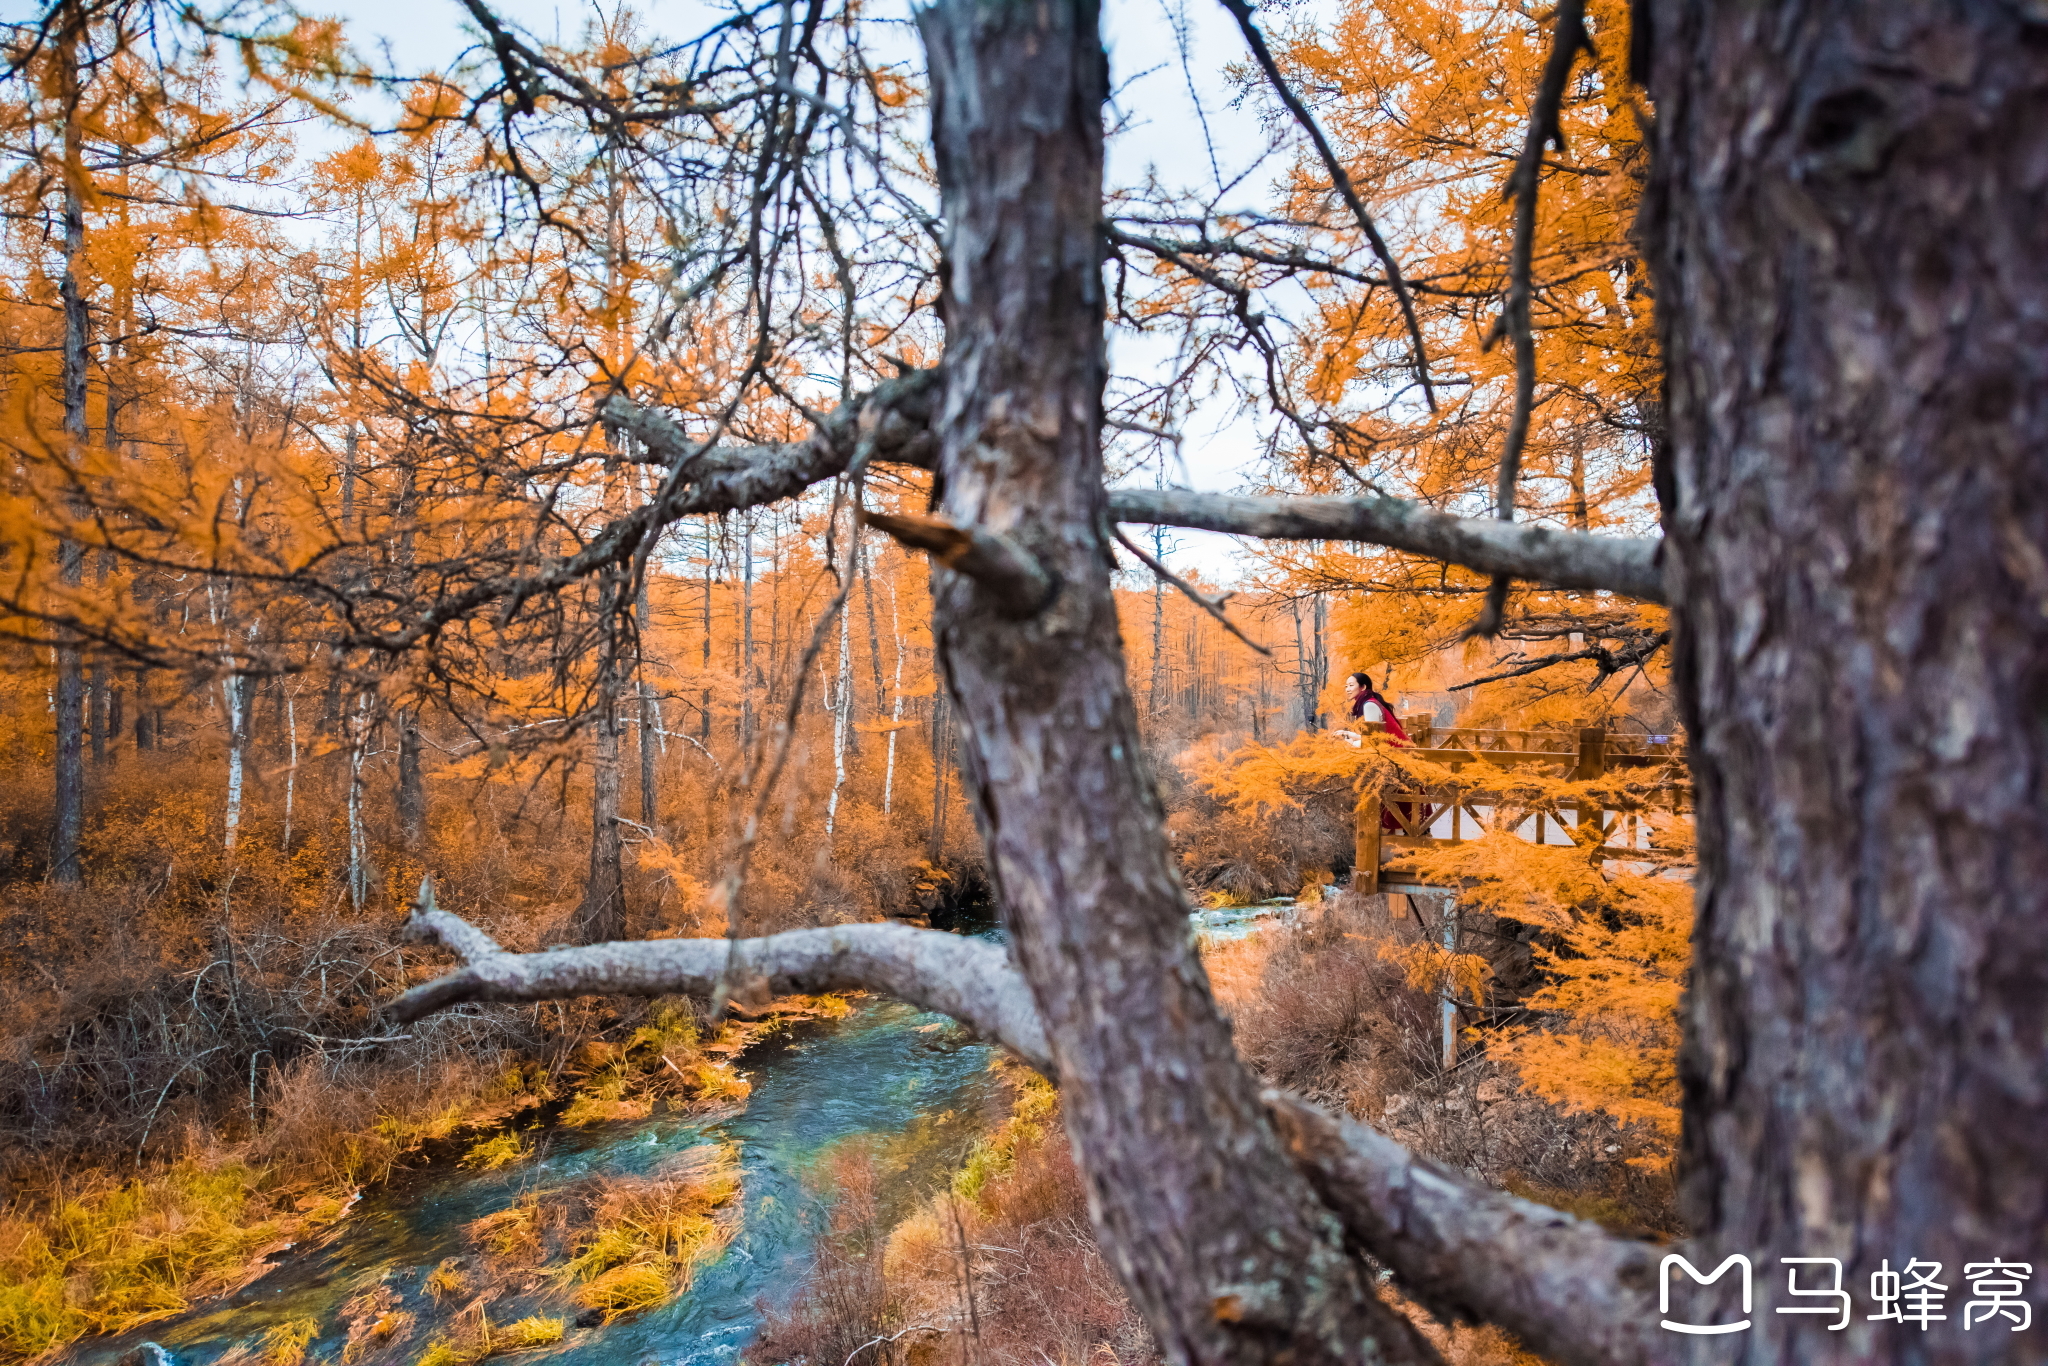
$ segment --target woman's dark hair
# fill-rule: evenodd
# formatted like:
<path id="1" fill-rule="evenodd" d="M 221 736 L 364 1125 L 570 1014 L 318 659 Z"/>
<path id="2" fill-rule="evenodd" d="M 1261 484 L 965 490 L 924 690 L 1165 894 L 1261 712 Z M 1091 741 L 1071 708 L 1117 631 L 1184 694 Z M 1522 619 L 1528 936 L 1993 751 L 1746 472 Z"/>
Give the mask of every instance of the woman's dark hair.
<path id="1" fill-rule="evenodd" d="M 1349 679 L 1354 681 L 1368 692 L 1376 696 L 1377 694 L 1369 674 L 1362 672 L 1354 672 L 1349 675 Z"/>

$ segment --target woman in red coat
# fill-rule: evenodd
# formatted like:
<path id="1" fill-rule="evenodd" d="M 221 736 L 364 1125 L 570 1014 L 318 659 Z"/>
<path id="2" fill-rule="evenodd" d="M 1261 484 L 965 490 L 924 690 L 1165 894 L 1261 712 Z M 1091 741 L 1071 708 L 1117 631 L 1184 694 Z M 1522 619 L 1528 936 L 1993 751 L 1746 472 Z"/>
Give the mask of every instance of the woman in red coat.
<path id="1" fill-rule="evenodd" d="M 1390 704 L 1378 694 L 1367 674 L 1356 672 L 1349 675 L 1350 715 L 1362 723 L 1381 725 L 1392 744 L 1407 748 L 1411 742 Z M 1402 802 L 1381 811 L 1382 830 L 1388 833 L 1406 833 L 1402 817 L 1407 817 L 1420 830 L 1426 832 L 1427 824 L 1434 814 L 1433 807 Z"/>

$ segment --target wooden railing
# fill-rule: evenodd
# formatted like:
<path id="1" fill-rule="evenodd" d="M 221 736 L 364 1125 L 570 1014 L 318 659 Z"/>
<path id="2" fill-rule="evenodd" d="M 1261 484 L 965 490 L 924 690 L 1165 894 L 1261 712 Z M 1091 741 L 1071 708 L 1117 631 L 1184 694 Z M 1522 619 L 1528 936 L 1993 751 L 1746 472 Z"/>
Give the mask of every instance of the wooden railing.
<path id="1" fill-rule="evenodd" d="M 1620 769 L 1646 770 L 1650 798 L 1624 807 L 1585 804 L 1558 809 L 1520 807 L 1514 830 L 1533 843 L 1585 846 L 1596 822 L 1600 840 L 1588 853 L 1598 859 L 1642 859 L 1649 853 L 1649 809 L 1684 810 L 1688 792 L 1682 751 L 1671 736 L 1614 734 L 1598 727 L 1569 731 L 1519 731 L 1433 726 L 1420 720 L 1403 723 L 1412 744 L 1402 753 L 1461 772 L 1475 765 L 1496 768 L 1549 768 L 1550 776 L 1583 781 Z M 1356 804 L 1354 891 L 1376 892 L 1383 881 L 1414 873 L 1405 856 L 1419 850 L 1463 843 L 1484 831 L 1508 803 L 1487 798 L 1485 785 L 1462 785 L 1455 791 L 1389 791 L 1369 793 Z M 1385 829 L 1389 815 L 1396 829 Z"/>

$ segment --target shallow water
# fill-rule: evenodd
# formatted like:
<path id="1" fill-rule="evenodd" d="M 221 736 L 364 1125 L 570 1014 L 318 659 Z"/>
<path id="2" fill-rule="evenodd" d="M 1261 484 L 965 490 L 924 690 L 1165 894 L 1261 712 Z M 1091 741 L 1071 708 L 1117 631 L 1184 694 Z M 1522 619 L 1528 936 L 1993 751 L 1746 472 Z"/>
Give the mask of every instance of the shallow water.
<path id="1" fill-rule="evenodd" d="M 1293 915 L 1297 909 L 1295 899 L 1290 897 L 1279 897 L 1245 906 L 1204 909 L 1191 913 L 1190 920 L 1196 930 L 1205 937 L 1214 940 L 1232 940 L 1244 938 L 1273 924 L 1281 923 Z"/>
<path id="2" fill-rule="evenodd" d="M 550 1133 L 537 1156 L 489 1174 L 441 1165 L 398 1180 L 374 1192 L 318 1243 L 286 1253 L 266 1276 L 234 1296 L 121 1337 L 84 1344 L 67 1359 L 82 1366 L 112 1363 L 146 1339 L 165 1345 L 184 1366 L 206 1366 L 238 1346 L 255 1347 L 265 1329 L 309 1316 L 322 1323 L 307 1360 L 338 1360 L 346 1335 L 338 1313 L 345 1301 L 387 1279 L 417 1312 L 421 1277 L 444 1258 L 468 1253 L 464 1225 L 515 1203 L 523 1192 L 599 1174 L 636 1175 L 705 1140 L 737 1143 L 743 1180 L 743 1228 L 720 1260 L 699 1270 L 690 1291 L 661 1308 L 602 1327 L 571 1331 L 559 1346 L 517 1357 L 556 1365 L 686 1363 L 716 1366 L 734 1359 L 760 1325 L 760 1304 L 785 1305 L 802 1280 L 827 1199 L 804 1182 L 811 1164 L 828 1145 L 863 1136 L 884 1140 L 884 1202 L 901 1206 L 942 1182 L 958 1165 L 983 1127 L 995 1083 L 989 1046 L 964 1042 L 946 1019 L 891 1002 L 868 1002 L 845 1019 L 808 1026 L 787 1043 L 767 1043 L 742 1061 L 754 1088 L 743 1113 L 714 1117 L 669 1115 Z M 560 1303 L 512 1297 L 490 1306 L 494 1322 L 532 1313 L 574 1314 Z M 430 1334 L 416 1330 L 397 1356 L 408 1361 L 422 1350 Z"/>

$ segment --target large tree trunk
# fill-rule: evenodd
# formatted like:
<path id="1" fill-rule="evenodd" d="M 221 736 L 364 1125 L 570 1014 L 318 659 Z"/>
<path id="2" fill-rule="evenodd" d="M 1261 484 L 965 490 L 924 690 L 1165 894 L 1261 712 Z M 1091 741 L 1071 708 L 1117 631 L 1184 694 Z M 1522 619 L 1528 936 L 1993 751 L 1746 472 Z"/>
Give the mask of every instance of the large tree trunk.
<path id="1" fill-rule="evenodd" d="M 1012 537 L 1059 585 L 1049 607 L 1020 622 L 987 587 L 934 563 L 935 631 L 963 737 L 963 761 L 1015 954 L 1041 1010 L 1063 1090 L 1066 1120 L 1104 1248 L 1172 1363 L 1366 1362 L 1428 1360 L 1429 1350 L 1373 1296 L 1323 1210 L 1284 1156 L 1191 948 L 1187 906 L 1163 838 L 1161 809 L 1146 769 L 1112 602 L 1099 436 L 1104 360 L 1099 224 L 1105 60 L 1089 0 L 944 0 L 919 14 L 933 78 L 934 136 L 946 227 L 946 393 L 938 422 L 943 510 L 955 524 Z"/>
<path id="2" fill-rule="evenodd" d="M 1684 1202 L 1712 1255 L 1749 1254 L 1766 1304 L 1785 1304 L 1783 1256 L 1840 1257 L 1859 1308 L 1847 1330 L 1761 1308 L 1738 1344 L 1742 1362 L 2039 1362 L 2044 1322 L 2016 1335 L 2009 1320 L 1963 1328 L 1967 1263 L 2030 1261 L 2037 1320 L 2048 1266 L 2048 905 L 2048 268 L 2048 11 L 2038 4 L 1913 0 L 1795 0 L 1769 5 L 1653 0 L 1640 7 L 1658 135 L 1648 219 L 1669 374 L 1668 570 L 1698 793 L 1699 913 L 1685 1052 Z M 1947 1318 L 1928 1329 L 1871 1320 L 1870 1273 L 1914 1259 L 1940 1263 Z M 1731 1362 L 1726 1339 L 1703 1354 Z"/>

